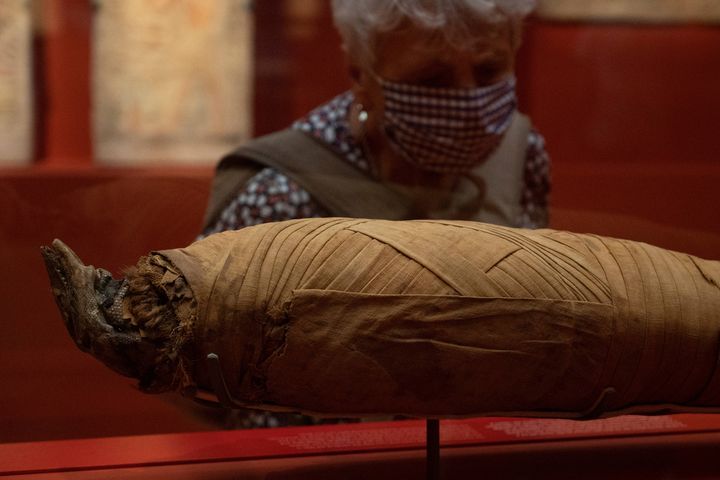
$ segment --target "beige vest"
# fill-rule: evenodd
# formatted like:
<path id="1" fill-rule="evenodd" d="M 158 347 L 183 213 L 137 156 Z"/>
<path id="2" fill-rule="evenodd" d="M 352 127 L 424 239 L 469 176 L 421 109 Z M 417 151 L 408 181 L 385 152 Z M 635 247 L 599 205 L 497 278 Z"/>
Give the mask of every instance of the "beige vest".
<path id="1" fill-rule="evenodd" d="M 380 182 L 342 159 L 326 145 L 299 130 L 288 129 L 256 139 L 222 159 L 218 165 L 204 222 L 204 229 L 215 223 L 222 211 L 249 179 L 265 167 L 271 167 L 281 172 L 296 182 L 333 216 L 398 220 L 422 217 L 472 220 L 508 226 L 518 226 L 530 121 L 526 116 L 518 113 L 498 148 L 489 159 L 471 172 L 475 182 L 463 177 L 444 208 L 418 215 L 413 198 L 418 195 L 434 195 L 432 190 L 411 193 L 399 185 Z M 484 191 L 479 197 L 477 183 Z"/>

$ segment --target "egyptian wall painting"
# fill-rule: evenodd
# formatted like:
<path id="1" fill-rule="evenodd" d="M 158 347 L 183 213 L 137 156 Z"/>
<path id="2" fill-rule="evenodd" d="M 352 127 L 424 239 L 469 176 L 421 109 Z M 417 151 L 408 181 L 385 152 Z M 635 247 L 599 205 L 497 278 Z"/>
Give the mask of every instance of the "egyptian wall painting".
<path id="1" fill-rule="evenodd" d="M 249 0 L 98 0 L 94 21 L 93 44 L 93 74 L 94 146 L 97 162 L 103 164 L 212 163 L 251 135 L 252 38 L 253 22 Z"/>
<path id="2" fill-rule="evenodd" d="M 16 165 L 28 163 L 32 158 L 33 132 L 32 67 L 32 39 L 30 1 L 26 0 L 0 0 L 0 165 Z"/>

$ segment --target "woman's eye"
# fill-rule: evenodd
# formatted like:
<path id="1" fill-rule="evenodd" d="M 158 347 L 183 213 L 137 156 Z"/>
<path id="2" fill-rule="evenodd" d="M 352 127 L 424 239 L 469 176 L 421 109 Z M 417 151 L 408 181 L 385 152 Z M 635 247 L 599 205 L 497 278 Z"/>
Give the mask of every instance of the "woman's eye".
<path id="1" fill-rule="evenodd" d="M 498 81 L 507 70 L 506 66 L 502 64 L 493 62 L 494 63 L 484 63 L 477 65 L 473 68 L 473 74 L 475 77 L 475 81 L 480 85 L 489 85 Z"/>
<path id="2" fill-rule="evenodd" d="M 439 72 L 431 74 L 425 75 L 420 76 L 411 83 L 413 83 L 419 86 L 430 87 L 439 87 L 444 88 L 451 87 L 453 82 L 452 75 L 448 74 L 448 72 Z"/>
<path id="3" fill-rule="evenodd" d="M 493 83 L 498 80 L 498 78 L 503 72 L 499 66 L 495 65 L 487 65 L 479 65 L 474 68 L 474 76 L 476 81 L 481 85 L 485 85 Z"/>

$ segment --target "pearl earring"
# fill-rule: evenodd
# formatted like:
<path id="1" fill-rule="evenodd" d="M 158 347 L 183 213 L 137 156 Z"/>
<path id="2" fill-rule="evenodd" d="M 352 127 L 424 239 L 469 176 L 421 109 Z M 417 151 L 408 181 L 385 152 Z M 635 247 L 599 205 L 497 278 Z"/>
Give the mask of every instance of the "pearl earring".
<path id="1" fill-rule="evenodd" d="M 351 131 L 356 139 L 360 140 L 364 139 L 366 132 L 366 122 L 368 121 L 369 115 L 361 103 L 355 103 L 352 107 L 350 114 L 350 121 Z"/>

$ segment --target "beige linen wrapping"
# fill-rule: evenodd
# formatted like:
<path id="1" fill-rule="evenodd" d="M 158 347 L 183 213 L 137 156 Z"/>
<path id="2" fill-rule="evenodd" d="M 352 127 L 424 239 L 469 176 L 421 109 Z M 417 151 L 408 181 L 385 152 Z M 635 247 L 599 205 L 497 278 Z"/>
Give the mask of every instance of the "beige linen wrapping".
<path id="1" fill-rule="evenodd" d="M 214 235 L 183 249 L 156 252 L 170 260 L 186 278 L 198 302 L 192 349 L 197 360 L 193 375 L 199 386 L 208 388 L 207 371 L 202 359 L 209 353 L 218 353 L 231 395 L 250 406 L 327 415 L 355 416 L 389 414 L 435 417 L 503 414 L 575 418 L 590 415 L 663 411 L 720 411 L 720 369 L 718 365 L 720 330 L 720 264 L 636 242 L 549 230 L 529 231 L 461 221 L 396 221 L 326 218 L 266 224 Z"/>

